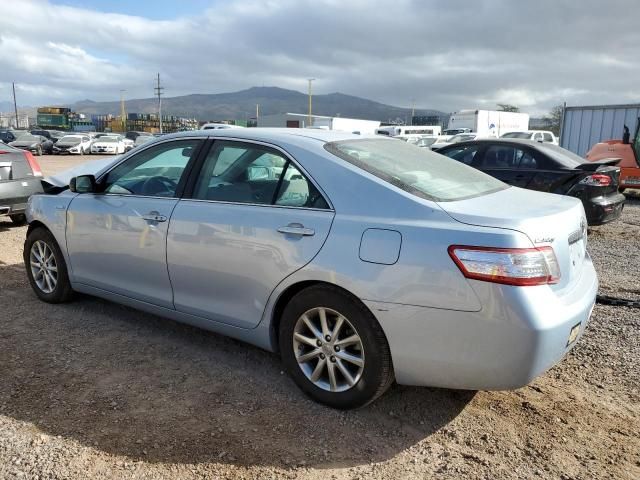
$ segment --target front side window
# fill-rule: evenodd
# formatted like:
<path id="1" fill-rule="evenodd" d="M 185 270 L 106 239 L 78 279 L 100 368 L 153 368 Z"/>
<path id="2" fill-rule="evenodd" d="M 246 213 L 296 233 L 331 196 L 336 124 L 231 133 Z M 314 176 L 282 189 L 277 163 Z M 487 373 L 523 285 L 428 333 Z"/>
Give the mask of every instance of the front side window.
<path id="1" fill-rule="evenodd" d="M 316 208 L 327 208 L 327 204 L 312 183 L 280 152 L 265 146 L 226 141 L 217 141 L 207 156 L 194 191 L 194 199 L 243 203 Z"/>
<path id="2" fill-rule="evenodd" d="M 142 151 L 131 157 L 107 174 L 105 192 L 115 194 L 169 197 L 175 197 L 178 184 L 189 161 L 200 142 L 199 140 L 181 140 L 161 144 Z"/>
<path id="3" fill-rule="evenodd" d="M 544 133 L 543 136 L 544 141 L 547 142 L 553 142 L 553 138 L 551 134 L 549 133 Z"/>
<path id="4" fill-rule="evenodd" d="M 405 191 L 419 197 L 434 201 L 455 201 L 487 194 L 510 187 L 502 182 L 486 174 L 455 160 L 437 154 L 426 149 L 413 146 L 406 143 L 388 139 L 379 138 L 339 141 L 326 144 L 325 149 L 336 156 Z"/>

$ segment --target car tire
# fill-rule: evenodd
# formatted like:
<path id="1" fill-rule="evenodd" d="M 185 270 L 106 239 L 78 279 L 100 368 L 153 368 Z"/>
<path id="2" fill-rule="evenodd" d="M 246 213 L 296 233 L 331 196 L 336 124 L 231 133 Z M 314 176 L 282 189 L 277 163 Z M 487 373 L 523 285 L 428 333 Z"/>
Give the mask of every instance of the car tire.
<path id="1" fill-rule="evenodd" d="M 10 218 L 13 223 L 14 224 L 19 226 L 25 224 L 27 220 L 25 214 L 12 214 L 14 215 L 10 215 Z"/>
<path id="2" fill-rule="evenodd" d="M 372 402 L 386 391 L 394 381 L 391 353 L 384 332 L 371 312 L 357 299 L 339 288 L 329 285 L 318 285 L 304 289 L 292 298 L 284 309 L 279 328 L 279 347 L 284 366 L 297 385 L 311 398 L 328 406 L 339 409 L 348 409 L 362 407 Z M 315 331 L 309 328 L 309 322 L 315 326 Z M 341 326 L 336 328 L 341 316 Z M 330 337 L 337 331 L 334 339 Z"/>
<path id="3" fill-rule="evenodd" d="M 40 227 L 31 231 L 27 236 L 24 246 L 23 257 L 29 282 L 39 299 L 49 303 L 62 303 L 70 300 L 73 294 L 64 257 L 53 235 L 44 228 Z M 47 274 L 37 275 L 39 261 L 44 256 L 48 267 L 54 266 L 58 273 L 48 270 Z M 52 257 L 54 262 L 49 261 Z"/>

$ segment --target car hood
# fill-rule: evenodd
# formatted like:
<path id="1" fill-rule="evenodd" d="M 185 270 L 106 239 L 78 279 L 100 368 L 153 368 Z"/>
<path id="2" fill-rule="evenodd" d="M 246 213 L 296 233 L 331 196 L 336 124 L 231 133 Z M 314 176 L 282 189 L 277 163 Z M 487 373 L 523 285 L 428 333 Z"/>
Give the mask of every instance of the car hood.
<path id="1" fill-rule="evenodd" d="M 106 147 L 110 147 L 111 146 L 115 147 L 120 143 L 116 142 L 107 142 L 95 141 L 97 142 L 93 142 L 92 146 Z"/>
<path id="2" fill-rule="evenodd" d="M 30 146 L 34 144 L 38 144 L 39 143 L 36 139 L 36 141 L 18 141 L 10 142 L 9 144 L 10 146 L 19 147 L 26 147 Z"/>
<path id="3" fill-rule="evenodd" d="M 52 176 L 47 177 L 41 180 L 51 186 L 58 187 L 67 187 L 71 178 L 81 175 L 93 175 L 97 177 L 105 171 L 112 165 L 118 162 L 121 156 L 116 156 L 114 157 L 90 161 L 76 166 Z"/>
<path id="4" fill-rule="evenodd" d="M 55 143 L 57 147 L 63 147 L 67 148 L 68 147 L 72 147 L 80 145 L 81 142 L 80 141 L 74 142 L 61 142 L 59 141 Z"/>

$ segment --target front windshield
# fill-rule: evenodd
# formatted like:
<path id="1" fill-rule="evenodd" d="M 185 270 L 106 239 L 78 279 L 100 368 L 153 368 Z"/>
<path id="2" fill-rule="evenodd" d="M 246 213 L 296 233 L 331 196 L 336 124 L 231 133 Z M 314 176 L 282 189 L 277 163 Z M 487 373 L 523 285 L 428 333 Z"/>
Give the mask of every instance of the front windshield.
<path id="1" fill-rule="evenodd" d="M 456 161 L 432 152 L 428 149 L 417 147 L 407 143 L 379 138 L 339 141 L 326 144 L 325 149 L 338 157 L 403 190 L 419 197 L 435 201 L 452 201 L 479 196 L 507 188 L 506 184 L 480 171 Z"/>
<path id="2" fill-rule="evenodd" d="M 33 135 L 29 133 L 22 133 L 24 134 L 20 134 L 17 138 L 18 141 L 31 141 L 35 142 L 39 141 L 39 137 L 35 135 Z"/>
<path id="3" fill-rule="evenodd" d="M 506 138 L 525 139 L 529 139 L 531 138 L 531 134 L 527 132 L 510 132 L 505 134 L 500 138 Z"/>

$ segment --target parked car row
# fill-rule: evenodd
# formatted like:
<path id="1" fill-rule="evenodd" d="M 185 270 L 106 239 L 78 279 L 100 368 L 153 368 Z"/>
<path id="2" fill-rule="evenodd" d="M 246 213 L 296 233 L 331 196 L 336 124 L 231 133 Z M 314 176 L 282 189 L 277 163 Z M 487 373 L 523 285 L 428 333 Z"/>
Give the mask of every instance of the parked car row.
<path id="1" fill-rule="evenodd" d="M 128 151 L 135 147 L 155 138 L 152 133 L 130 131 L 125 134 L 113 133 L 78 132 L 62 132 L 54 130 L 38 129 L 27 130 L 0 130 L 0 140 L 17 148 L 27 150 L 37 155 L 50 154 L 120 154 Z"/>

